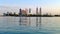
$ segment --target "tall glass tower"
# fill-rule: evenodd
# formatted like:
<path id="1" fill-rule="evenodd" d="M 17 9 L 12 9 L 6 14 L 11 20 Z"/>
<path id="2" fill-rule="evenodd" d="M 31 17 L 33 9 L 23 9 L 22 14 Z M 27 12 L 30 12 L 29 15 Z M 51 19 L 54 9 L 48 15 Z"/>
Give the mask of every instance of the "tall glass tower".
<path id="1" fill-rule="evenodd" d="M 22 9 L 19 9 L 19 16 L 23 15 L 22 14 Z"/>
<path id="2" fill-rule="evenodd" d="M 31 8 L 29 8 L 29 13 L 31 13 Z"/>
<path id="3" fill-rule="evenodd" d="M 41 7 L 40 10 L 40 16 L 42 12 L 41 11 Z"/>
<path id="4" fill-rule="evenodd" d="M 36 8 L 36 15 L 38 15 L 38 8 Z"/>

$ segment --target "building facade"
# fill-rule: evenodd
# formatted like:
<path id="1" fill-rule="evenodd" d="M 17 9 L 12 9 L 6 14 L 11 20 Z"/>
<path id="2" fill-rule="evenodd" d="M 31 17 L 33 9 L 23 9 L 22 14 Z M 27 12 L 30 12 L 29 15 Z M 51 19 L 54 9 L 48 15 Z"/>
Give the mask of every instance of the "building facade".
<path id="1" fill-rule="evenodd" d="M 31 8 L 29 8 L 29 13 L 31 13 Z"/>
<path id="2" fill-rule="evenodd" d="M 20 7 L 19 12 L 19 16 L 23 15 L 22 14 L 22 9 Z"/>
<path id="3" fill-rule="evenodd" d="M 36 8 L 36 15 L 38 15 L 38 8 Z"/>

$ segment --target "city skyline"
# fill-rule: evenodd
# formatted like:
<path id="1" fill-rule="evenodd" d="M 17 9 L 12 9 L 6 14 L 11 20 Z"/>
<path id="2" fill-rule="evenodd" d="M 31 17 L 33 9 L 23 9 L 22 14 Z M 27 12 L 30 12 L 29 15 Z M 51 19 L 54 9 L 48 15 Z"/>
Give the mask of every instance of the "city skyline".
<path id="1" fill-rule="evenodd" d="M 10 12 L 17 12 L 18 13 L 19 12 L 19 8 L 25 9 L 26 7 L 27 9 L 31 8 L 33 14 L 34 12 L 35 14 L 35 10 L 38 6 L 39 9 L 41 6 L 42 10 L 42 13 L 49 13 L 54 14 L 52 13 L 56 14 L 60 14 L 60 0 L 0 0 L 0 14 L 1 14 L 8 11 L 8 12 L 12 11 Z"/>

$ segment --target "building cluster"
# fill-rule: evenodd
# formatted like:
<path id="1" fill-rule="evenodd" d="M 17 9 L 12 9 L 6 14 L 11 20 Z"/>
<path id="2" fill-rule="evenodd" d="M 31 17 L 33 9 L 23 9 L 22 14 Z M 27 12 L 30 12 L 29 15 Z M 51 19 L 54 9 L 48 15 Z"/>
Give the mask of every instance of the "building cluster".
<path id="1" fill-rule="evenodd" d="M 33 15 L 35 14 L 28 14 L 28 12 L 31 13 L 32 12 L 30 7 L 29 10 L 24 10 L 20 9 L 19 11 L 19 15 Z M 41 7 L 40 10 L 37 8 L 36 9 L 36 14 L 35 15 L 41 15 Z"/>
<path id="2" fill-rule="evenodd" d="M 27 15 L 28 10 L 26 8 L 25 10 L 19 9 L 19 16 L 26 15 Z"/>
<path id="3" fill-rule="evenodd" d="M 13 15 L 12 12 L 8 12 L 3 14 L 6 16 L 24 16 L 33 15 L 35 14 L 28 14 L 28 12 L 31 13 L 32 12 L 31 8 L 27 9 L 24 9 L 24 10 L 20 8 L 19 11 L 19 13 L 17 15 L 14 11 Z M 37 8 L 36 9 L 36 14 L 34 15 L 41 15 L 41 7 L 40 10 Z"/>
<path id="4" fill-rule="evenodd" d="M 41 15 L 41 8 L 37 9 L 39 8 L 36 8 L 36 15 Z"/>
<path id="5" fill-rule="evenodd" d="M 33 16 L 37 17 L 36 16 L 48 17 L 59 16 L 60 16 L 60 15 L 52 15 L 47 13 L 42 15 L 42 9 L 37 7 L 35 11 L 33 11 L 37 14 L 31 14 L 32 12 L 31 8 L 27 9 L 21 9 L 20 7 L 19 12 L 17 15 L 16 12 L 12 13 L 12 12 L 3 13 L 4 16 L 27 16 L 31 17 L 29 16 L 35 17 Z"/>

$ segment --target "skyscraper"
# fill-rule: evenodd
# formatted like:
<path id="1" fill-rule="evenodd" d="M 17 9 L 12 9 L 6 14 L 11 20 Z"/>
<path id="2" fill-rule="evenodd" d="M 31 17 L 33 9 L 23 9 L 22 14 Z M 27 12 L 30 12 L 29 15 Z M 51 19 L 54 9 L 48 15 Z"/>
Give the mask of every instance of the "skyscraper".
<path id="1" fill-rule="evenodd" d="M 22 9 L 20 7 L 19 12 L 19 16 L 23 15 L 22 14 Z"/>
<path id="2" fill-rule="evenodd" d="M 29 13 L 31 13 L 31 8 L 29 8 Z"/>
<path id="3" fill-rule="evenodd" d="M 40 9 L 40 16 L 41 14 L 41 7 Z"/>
<path id="4" fill-rule="evenodd" d="M 22 10 L 22 15 L 27 15 L 27 11 L 26 10 Z"/>
<path id="5" fill-rule="evenodd" d="M 36 9 L 36 15 L 38 15 L 38 6 Z"/>

